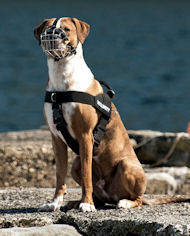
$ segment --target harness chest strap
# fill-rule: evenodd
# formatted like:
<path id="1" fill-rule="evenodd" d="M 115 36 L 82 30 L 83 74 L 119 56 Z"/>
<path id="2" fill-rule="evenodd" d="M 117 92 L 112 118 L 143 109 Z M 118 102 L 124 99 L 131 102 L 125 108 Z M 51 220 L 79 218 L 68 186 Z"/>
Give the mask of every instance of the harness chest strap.
<path id="1" fill-rule="evenodd" d="M 96 96 L 87 93 L 74 91 L 60 92 L 52 92 L 46 91 L 45 98 L 45 102 L 52 103 L 54 125 L 55 123 L 57 130 L 59 130 L 62 134 L 68 145 L 76 154 L 79 154 L 79 145 L 77 141 L 70 134 L 67 128 L 67 124 L 63 116 L 62 111 L 62 103 L 74 102 L 86 104 L 93 106 L 96 109 L 101 112 L 101 115 L 98 123 L 95 128 L 93 132 L 94 138 L 94 146 L 98 146 L 105 132 L 107 123 L 108 123 L 111 116 L 111 98 L 114 94 L 113 90 L 109 90 L 110 94 L 109 96 L 107 93 L 99 94 Z M 112 96 L 111 94 L 112 91 Z"/>

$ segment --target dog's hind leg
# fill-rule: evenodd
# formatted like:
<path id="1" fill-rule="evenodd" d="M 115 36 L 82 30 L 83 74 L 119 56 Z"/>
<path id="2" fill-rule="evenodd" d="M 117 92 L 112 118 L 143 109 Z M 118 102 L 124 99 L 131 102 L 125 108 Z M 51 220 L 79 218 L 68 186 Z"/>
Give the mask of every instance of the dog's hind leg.
<path id="1" fill-rule="evenodd" d="M 137 199 L 132 201 L 132 200 L 125 199 L 119 200 L 118 205 L 117 203 L 117 208 L 121 208 L 125 209 L 137 207 L 142 206 L 142 196 L 138 196 L 140 197 L 137 197 Z"/>
<path id="2" fill-rule="evenodd" d="M 39 208 L 39 211 L 54 211 L 59 210 L 63 202 L 63 195 L 66 194 L 66 186 L 65 182 L 67 171 L 67 164 L 68 160 L 67 147 L 65 143 L 59 138 L 56 137 L 52 135 L 52 143 L 55 156 L 56 166 L 56 190 L 53 199 L 54 200 L 50 203 L 45 204 Z"/>
<path id="3" fill-rule="evenodd" d="M 127 158 L 120 161 L 117 166 L 116 172 L 113 177 L 112 181 L 109 186 L 108 191 L 108 192 L 117 203 L 117 208 L 124 208 L 124 209 L 142 206 L 142 196 L 144 193 L 146 186 L 146 182 L 144 172 L 138 160 L 135 156 L 130 156 L 132 157 L 127 157 Z"/>

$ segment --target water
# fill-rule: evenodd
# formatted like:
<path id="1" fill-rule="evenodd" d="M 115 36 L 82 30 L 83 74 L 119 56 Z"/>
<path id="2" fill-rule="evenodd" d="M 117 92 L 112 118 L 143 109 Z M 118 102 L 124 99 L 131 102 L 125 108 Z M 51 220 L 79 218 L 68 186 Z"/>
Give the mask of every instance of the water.
<path id="1" fill-rule="evenodd" d="M 84 45 L 84 55 L 87 63 L 97 79 L 107 81 L 116 91 L 115 103 L 120 113 L 124 123 L 128 129 L 149 129 L 165 131 L 184 131 L 190 118 L 190 88 L 189 84 L 190 72 L 190 2 L 185 0 L 175 1 L 122 0 L 112 1 L 101 0 L 94 1 L 80 0 L 68 1 L 60 0 L 52 1 L 48 0 L 18 1 L 2 1 L 0 7 L 1 24 L 0 31 L 0 99 L 1 103 L 0 110 L 0 132 L 38 128 L 44 121 L 42 112 L 44 91 L 47 78 L 47 72 L 46 59 L 33 36 L 33 28 L 46 18 L 65 16 L 74 16 L 87 22 L 91 25 L 91 32 Z"/>

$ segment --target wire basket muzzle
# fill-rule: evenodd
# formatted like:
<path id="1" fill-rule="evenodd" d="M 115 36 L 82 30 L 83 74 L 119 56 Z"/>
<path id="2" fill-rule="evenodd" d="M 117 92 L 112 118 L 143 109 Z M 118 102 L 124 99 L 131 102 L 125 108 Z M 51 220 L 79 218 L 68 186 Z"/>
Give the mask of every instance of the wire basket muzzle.
<path id="1" fill-rule="evenodd" d="M 67 47 L 63 48 L 64 44 L 64 41 L 67 41 L 68 39 L 65 33 L 62 29 L 58 28 L 48 28 L 45 32 L 40 35 L 41 45 L 42 48 L 46 55 L 56 58 L 55 57 L 61 58 L 66 56 L 65 55 L 67 54 Z"/>

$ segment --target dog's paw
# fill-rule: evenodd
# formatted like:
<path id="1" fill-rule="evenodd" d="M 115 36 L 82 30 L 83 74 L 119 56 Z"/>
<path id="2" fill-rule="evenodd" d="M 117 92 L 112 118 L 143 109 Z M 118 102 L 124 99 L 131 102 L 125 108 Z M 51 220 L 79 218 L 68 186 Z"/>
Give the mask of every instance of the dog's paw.
<path id="1" fill-rule="evenodd" d="M 54 206 L 56 205 L 52 202 L 53 203 L 48 203 L 41 206 L 38 210 L 40 212 L 50 212 L 54 211 L 59 210 L 57 206 Z"/>
<path id="2" fill-rule="evenodd" d="M 80 203 L 79 207 L 80 211 L 85 212 L 92 212 L 96 211 L 96 209 L 94 205 L 87 203 Z"/>
<path id="3" fill-rule="evenodd" d="M 52 202 L 51 203 L 47 203 L 41 206 L 38 210 L 40 212 L 47 212 L 58 211 L 60 208 L 63 202 L 63 197 L 59 196 L 61 197 L 59 197 Z"/>
<path id="4" fill-rule="evenodd" d="M 123 199 L 119 201 L 117 205 L 117 208 L 120 209 L 127 209 L 131 208 L 131 204 L 132 205 L 130 201 L 126 199 Z"/>

